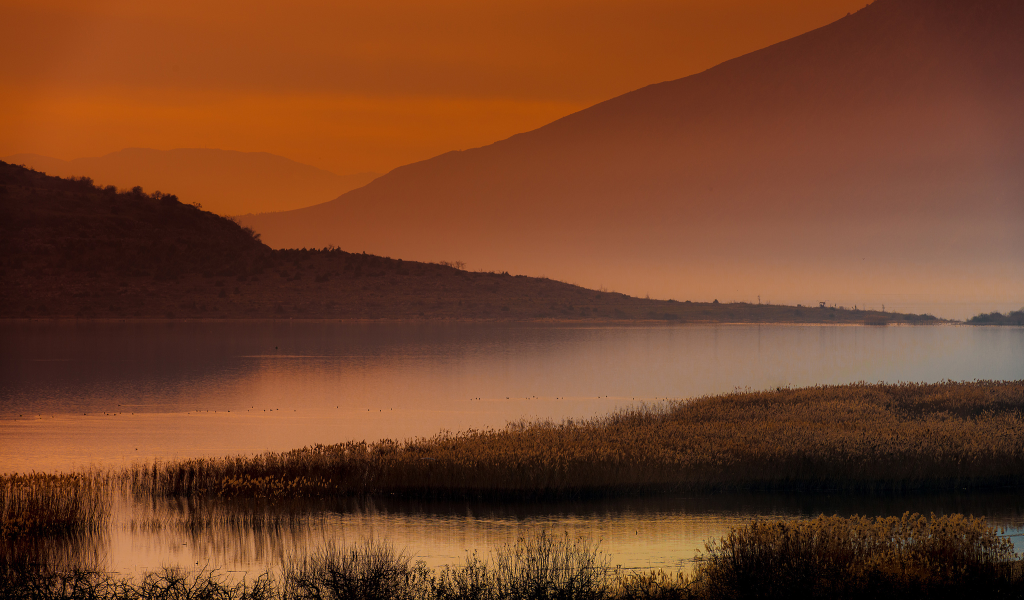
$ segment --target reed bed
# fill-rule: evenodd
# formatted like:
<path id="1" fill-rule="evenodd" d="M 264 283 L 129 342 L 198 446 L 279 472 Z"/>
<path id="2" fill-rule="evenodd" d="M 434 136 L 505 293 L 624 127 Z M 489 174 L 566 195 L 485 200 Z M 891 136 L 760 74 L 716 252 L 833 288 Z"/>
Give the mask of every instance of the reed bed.
<path id="1" fill-rule="evenodd" d="M 709 541 L 692 574 L 651 571 L 634 572 L 608 567 L 608 559 L 590 539 L 544 533 L 497 548 L 486 560 L 470 554 L 462 565 L 433 570 L 383 541 L 373 540 L 345 548 L 329 546 L 306 557 L 294 558 L 278 576 L 265 573 L 251 580 L 231 581 L 207 567 L 192 572 L 169 568 L 131 581 L 95 571 L 48 572 L 16 569 L 0 564 L 0 596 L 12 599 L 88 598 L 99 600 L 185 599 L 262 600 L 592 600 L 786 598 L 860 599 L 865 598 L 1019 598 L 1024 592 L 1024 573 L 1011 545 L 983 520 L 959 515 L 925 517 L 907 514 L 895 518 L 823 517 L 809 521 L 760 521 L 733 530 L 722 539 Z"/>
<path id="2" fill-rule="evenodd" d="M 925 517 L 918 514 L 905 514 L 901 517 L 876 518 L 823 516 L 811 521 L 757 521 L 707 545 L 707 554 L 700 558 L 696 574 L 702 597 L 719 598 L 744 597 L 784 598 L 908 597 L 1017 597 L 1024 592 L 1024 574 L 1010 539 L 1003 538 L 981 518 L 954 515 Z"/>
<path id="3" fill-rule="evenodd" d="M 99 473 L 77 474 L 43 474 L 36 473 L 27 475 L 0 475 L 0 539 L 10 539 L 25 536 L 55 536 L 93 533 L 105 526 L 109 517 L 110 493 L 109 476 Z"/>
<path id="4" fill-rule="evenodd" d="M 1024 485 L 1024 381 L 999 382 L 981 381 L 965 383 L 913 384 L 860 384 L 732 393 L 621 411 L 606 417 L 583 421 L 514 423 L 500 430 L 473 430 L 405 441 L 354 442 L 248 457 L 203 459 L 137 467 L 124 474 L 136 494 L 260 498 L 270 500 L 368 494 L 400 494 L 433 497 L 556 497 L 672 490 L 890 490 L 979 488 Z"/>

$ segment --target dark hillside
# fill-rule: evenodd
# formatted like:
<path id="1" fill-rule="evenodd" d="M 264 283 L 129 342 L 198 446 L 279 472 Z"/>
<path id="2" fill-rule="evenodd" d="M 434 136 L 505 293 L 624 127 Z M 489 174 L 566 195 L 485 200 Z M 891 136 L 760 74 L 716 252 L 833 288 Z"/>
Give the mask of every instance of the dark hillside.
<path id="1" fill-rule="evenodd" d="M 991 325 L 1014 326 L 1024 326 L 1024 308 L 1004 314 L 997 312 L 975 315 L 966 322 L 973 325 Z"/>
<path id="2" fill-rule="evenodd" d="M 335 248 L 316 250 L 271 250 L 256 235 L 233 221 L 179 202 L 175 196 L 95 187 L 90 180 L 64 180 L 0 161 L 0 317 L 183 318 L 505 319 L 634 320 L 732 322 L 866 322 L 875 324 L 935 321 L 932 317 L 830 308 L 682 302 L 634 298 L 614 292 L 596 291 L 548 279 L 468 271 L 452 266 L 349 253 Z"/>
<path id="3" fill-rule="evenodd" d="M 236 223 L 190 205 L 180 203 L 175 195 L 158 193 L 144 194 L 141 188 L 119 192 L 114 187 L 97 188 L 90 179 L 62 179 L 0 162 L 1 207 L 0 226 L 4 230 L 0 250 L 7 259 L 7 267 L 30 279 L 82 275 L 92 278 L 113 275 L 119 277 L 151 277 L 156 280 L 173 280 L 192 274 L 231 276 L 250 271 L 271 253 L 269 249 Z"/>

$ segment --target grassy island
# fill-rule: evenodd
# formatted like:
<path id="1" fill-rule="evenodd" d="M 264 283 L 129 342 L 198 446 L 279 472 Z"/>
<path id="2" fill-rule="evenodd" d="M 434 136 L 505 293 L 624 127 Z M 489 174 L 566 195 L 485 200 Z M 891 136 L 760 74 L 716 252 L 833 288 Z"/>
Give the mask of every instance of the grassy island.
<path id="1" fill-rule="evenodd" d="M 666 491 L 755 490 L 846 490 L 879 491 L 1017 486 L 1024 484 L 1024 381 L 885 385 L 862 384 L 730 393 L 617 412 L 606 417 L 583 421 L 514 423 L 501 430 L 473 430 L 405 441 L 354 442 L 248 457 L 202 459 L 137 468 L 127 476 L 139 494 L 260 498 L 270 499 L 375 494 L 439 497 L 553 498 Z"/>

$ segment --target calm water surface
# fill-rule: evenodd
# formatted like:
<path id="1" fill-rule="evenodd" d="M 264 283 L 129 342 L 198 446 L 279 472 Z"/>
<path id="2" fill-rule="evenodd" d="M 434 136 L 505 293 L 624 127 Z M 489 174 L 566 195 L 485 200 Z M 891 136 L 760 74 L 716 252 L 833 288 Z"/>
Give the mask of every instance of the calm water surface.
<path id="1" fill-rule="evenodd" d="M 606 414 L 617 408 L 735 390 L 858 382 L 1024 379 L 1024 329 L 953 326 L 909 327 L 775 326 L 742 325 L 622 326 L 280 322 L 3 323 L 0 327 L 0 472 L 58 470 L 187 457 L 285 450 L 317 443 L 433 435 L 439 431 L 502 426 L 517 419 L 564 419 Z M 603 503 L 514 506 L 371 505 L 339 507 L 264 527 L 237 526 L 185 527 L 181 509 L 167 508 L 146 517 L 122 507 L 110 532 L 90 544 L 88 553 L 114 570 L 146 570 L 165 563 L 222 565 L 245 569 L 273 566 L 290 552 L 302 552 L 332 539 L 352 541 L 373 535 L 385 536 L 434 565 L 460 561 L 468 549 L 482 551 L 539 528 L 591 535 L 612 555 L 612 563 L 635 567 L 676 567 L 702 546 L 704 540 L 757 516 L 814 516 L 820 513 L 900 514 L 904 511 L 983 513 L 1015 534 L 1024 524 L 1019 493 L 879 498 L 772 496 L 637 499 Z"/>
<path id="2" fill-rule="evenodd" d="M 0 472 L 65 469 L 147 460 L 285 450 L 318 443 L 434 435 L 442 429 L 501 427 L 512 420 L 600 416 L 619 407 L 749 388 L 843 383 L 1024 378 L 1024 329 L 959 327 L 711 326 L 596 327 L 475 324 L 366 324 L 285 322 L 93 323 L 3 323 L 0 328 Z"/>
<path id="3" fill-rule="evenodd" d="M 333 506 L 306 506 L 302 514 L 267 513 L 264 520 L 260 511 L 209 509 L 170 502 L 152 506 L 119 506 L 109 531 L 70 546 L 41 548 L 45 556 L 64 556 L 64 560 L 133 576 L 158 569 L 166 565 L 209 566 L 236 573 L 276 571 L 291 557 L 302 557 L 329 544 L 356 544 L 368 539 L 383 539 L 431 567 L 461 564 L 469 553 L 476 552 L 485 559 L 494 548 L 543 531 L 556 535 L 583 536 L 597 543 L 611 566 L 638 569 L 688 570 L 706 540 L 721 538 L 731 529 L 757 518 L 813 518 L 821 514 L 898 516 L 908 511 L 929 514 L 961 513 L 983 516 L 1013 541 L 1018 552 L 1024 550 L 1024 498 L 1017 490 L 964 494 L 850 495 L 798 494 L 724 494 L 696 496 L 668 496 L 535 504 L 385 502 L 346 502 Z M 240 514 L 257 514 L 252 523 L 231 521 Z"/>

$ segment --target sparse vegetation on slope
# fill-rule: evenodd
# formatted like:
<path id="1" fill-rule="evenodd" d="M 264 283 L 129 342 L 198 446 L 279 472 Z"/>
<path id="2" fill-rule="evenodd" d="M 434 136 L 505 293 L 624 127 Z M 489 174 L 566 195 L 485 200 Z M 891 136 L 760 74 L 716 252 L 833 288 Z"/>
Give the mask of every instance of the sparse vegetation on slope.
<path id="1" fill-rule="evenodd" d="M 430 264 L 348 252 L 335 248 L 312 250 L 273 250 L 262 244 L 254 233 L 225 218 L 179 202 L 173 195 L 96 188 L 89 180 L 64 180 L 0 162 L 0 318 L 74 317 L 79 318 L 274 318 L 387 319 L 611 320 L 643 320 L 669 322 L 767 322 L 888 324 L 936 322 L 934 317 L 828 307 L 773 306 L 743 303 L 703 303 L 640 299 L 613 292 L 597 291 L 548 279 L 466 271 L 460 263 Z"/>
<path id="2" fill-rule="evenodd" d="M 1024 308 L 1004 314 L 997 312 L 979 314 L 968 320 L 967 323 L 973 325 L 992 325 L 1015 326 L 1024 326 Z"/>
<path id="3" fill-rule="evenodd" d="M 469 431 L 407 441 L 353 442 L 250 457 L 200 459 L 136 469 L 129 477 L 139 494 L 238 497 L 273 499 L 368 494 L 398 494 L 433 497 L 555 497 L 668 490 L 758 489 L 874 490 L 953 489 L 1024 484 L 1024 381 L 930 384 L 871 385 L 863 384 L 735 393 L 672 403 L 662 407 L 627 410 L 589 421 L 517 423 L 500 430 Z"/>

